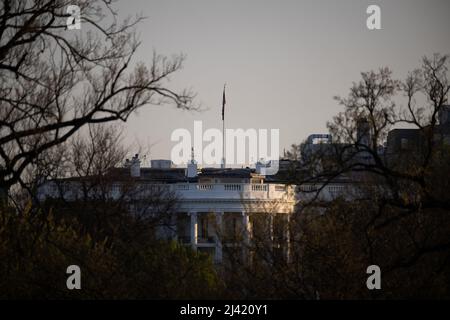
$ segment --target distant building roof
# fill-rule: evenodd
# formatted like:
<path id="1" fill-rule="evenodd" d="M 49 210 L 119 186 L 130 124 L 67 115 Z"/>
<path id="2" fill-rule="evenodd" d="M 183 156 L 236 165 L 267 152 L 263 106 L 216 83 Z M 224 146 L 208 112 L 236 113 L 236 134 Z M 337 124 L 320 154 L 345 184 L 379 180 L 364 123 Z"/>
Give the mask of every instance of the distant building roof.
<path id="1" fill-rule="evenodd" d="M 140 176 L 135 178 L 142 181 L 147 180 L 147 181 L 173 183 L 190 181 L 193 179 L 188 179 L 185 174 L 185 168 L 140 168 Z M 111 175 L 125 178 L 130 176 L 130 172 L 129 168 L 115 168 L 110 171 Z"/>
<path id="2" fill-rule="evenodd" d="M 255 176 L 255 169 L 249 168 L 227 168 L 223 169 L 209 168 L 203 168 L 199 174 L 199 177 L 208 177 L 212 176 L 217 177 L 222 177 L 243 178 L 251 178 L 254 174 Z"/>
<path id="3" fill-rule="evenodd" d="M 131 177 L 129 168 L 122 167 L 122 168 L 112 168 L 106 176 L 111 179 L 119 181 L 133 179 L 143 182 L 170 183 L 190 182 L 194 183 L 203 177 L 234 178 L 251 178 L 255 176 L 258 176 L 254 168 L 227 168 L 223 169 L 215 168 L 205 168 L 201 169 L 196 177 L 188 178 L 186 175 L 186 168 L 140 168 L 140 176 L 136 177 Z M 65 181 L 76 181 L 89 180 L 91 177 L 69 177 L 71 178 L 58 179 L 56 180 Z"/>

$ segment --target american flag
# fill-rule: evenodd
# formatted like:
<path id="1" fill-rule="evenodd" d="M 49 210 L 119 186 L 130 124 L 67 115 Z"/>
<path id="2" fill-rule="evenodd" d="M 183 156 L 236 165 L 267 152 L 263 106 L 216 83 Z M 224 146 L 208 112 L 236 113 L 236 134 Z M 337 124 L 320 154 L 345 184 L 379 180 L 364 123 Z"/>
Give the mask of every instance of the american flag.
<path id="1" fill-rule="evenodd" d="M 222 120 L 224 120 L 225 108 L 226 100 L 225 91 L 226 85 L 224 85 L 223 94 L 222 109 Z"/>

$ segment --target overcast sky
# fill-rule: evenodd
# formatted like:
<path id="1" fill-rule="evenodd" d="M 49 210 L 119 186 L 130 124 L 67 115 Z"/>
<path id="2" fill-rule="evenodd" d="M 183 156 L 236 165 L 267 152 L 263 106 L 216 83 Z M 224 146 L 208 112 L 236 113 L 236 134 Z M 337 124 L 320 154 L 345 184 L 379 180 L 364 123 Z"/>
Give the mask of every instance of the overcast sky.
<path id="1" fill-rule="evenodd" d="M 333 95 L 346 95 L 352 82 L 359 80 L 360 72 L 387 66 L 393 68 L 395 77 L 404 78 L 408 70 L 419 66 L 421 57 L 435 52 L 450 53 L 450 0 L 390 0 L 386 1 L 344 0 L 131 0 L 118 2 L 118 8 L 121 15 L 140 13 L 148 17 L 138 28 L 142 43 L 135 60 L 150 61 L 153 49 L 162 54 L 185 53 L 187 57 L 183 70 L 173 77 L 173 88 L 190 87 L 198 93 L 197 101 L 210 110 L 199 113 L 182 111 L 169 107 L 146 107 L 124 124 L 128 142 L 137 141 L 143 145 L 153 144 L 150 158 L 169 158 L 174 143 L 170 141 L 171 132 L 177 128 L 193 129 L 193 120 L 202 120 L 205 128 L 221 128 L 221 104 L 223 83 L 227 82 L 227 101 L 226 120 L 227 128 L 280 128 L 280 152 L 294 143 L 299 143 L 310 134 L 326 132 L 326 122 L 341 109 L 333 99 Z M 371 3 L 381 6 L 382 30 L 369 31 L 366 26 L 366 9 Z"/>

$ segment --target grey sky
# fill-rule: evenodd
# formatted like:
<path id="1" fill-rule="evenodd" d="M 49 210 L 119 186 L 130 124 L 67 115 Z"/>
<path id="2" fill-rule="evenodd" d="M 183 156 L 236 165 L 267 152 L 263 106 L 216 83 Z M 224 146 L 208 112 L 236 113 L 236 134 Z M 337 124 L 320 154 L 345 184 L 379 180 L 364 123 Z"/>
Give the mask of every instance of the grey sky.
<path id="1" fill-rule="evenodd" d="M 210 109 L 200 113 L 180 111 L 170 107 L 150 107 L 143 109 L 124 125 L 128 141 L 138 140 L 142 144 L 153 144 L 151 158 L 169 158 L 171 149 L 170 134 L 176 128 L 193 129 L 193 120 L 202 120 L 206 128 L 212 127 L 221 128 L 221 97 L 223 85 L 227 81 L 227 101 L 226 122 L 228 128 L 280 128 L 280 150 L 302 140 L 311 133 L 326 132 L 326 122 L 341 109 L 331 97 L 346 94 L 352 82 L 359 80 L 360 72 L 384 66 L 393 67 L 395 77 L 404 78 L 408 70 L 419 66 L 421 57 L 435 52 L 450 53 L 450 18 L 450 0 L 392 0 L 388 1 L 344 0 L 170 0 L 128 0 L 118 2 L 120 15 L 141 13 L 149 18 L 138 27 L 142 43 L 135 60 L 150 60 L 153 49 L 163 54 L 185 53 L 187 57 L 184 69 L 173 77 L 174 88 L 191 87 L 198 93 L 198 102 Z M 369 31 L 366 27 L 366 9 L 371 3 L 381 6 L 382 30 Z"/>

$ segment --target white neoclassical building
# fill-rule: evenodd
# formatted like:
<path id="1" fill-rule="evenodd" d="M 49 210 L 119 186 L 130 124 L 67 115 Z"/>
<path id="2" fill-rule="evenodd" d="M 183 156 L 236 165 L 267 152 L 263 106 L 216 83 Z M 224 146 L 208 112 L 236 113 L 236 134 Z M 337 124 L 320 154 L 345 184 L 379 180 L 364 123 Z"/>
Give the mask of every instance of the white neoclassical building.
<path id="1" fill-rule="evenodd" d="M 242 252 L 242 256 L 246 258 L 253 242 L 264 238 L 271 243 L 275 252 L 285 258 L 289 258 L 289 232 L 288 223 L 295 206 L 295 187 L 278 182 L 274 179 L 266 179 L 258 165 L 256 169 L 247 168 L 237 169 L 227 168 L 223 169 L 211 168 L 198 169 L 193 159 L 185 168 L 173 168 L 170 160 L 155 160 L 151 162 L 151 167 L 141 168 L 139 159 L 137 155 L 126 163 L 125 168 L 117 168 L 123 173 L 128 175 L 144 190 L 138 197 L 145 197 L 145 190 L 159 189 L 175 195 L 177 203 L 176 212 L 171 219 L 171 227 L 163 226 L 159 233 L 163 237 L 176 240 L 196 250 L 210 254 L 218 264 L 222 262 L 227 253 Z M 57 181 L 46 181 L 40 188 L 38 193 L 40 199 L 59 197 L 75 201 L 79 198 L 80 188 L 77 179 L 68 179 L 62 194 Z M 111 189 L 111 198 L 120 197 L 121 188 L 119 180 Z"/>

